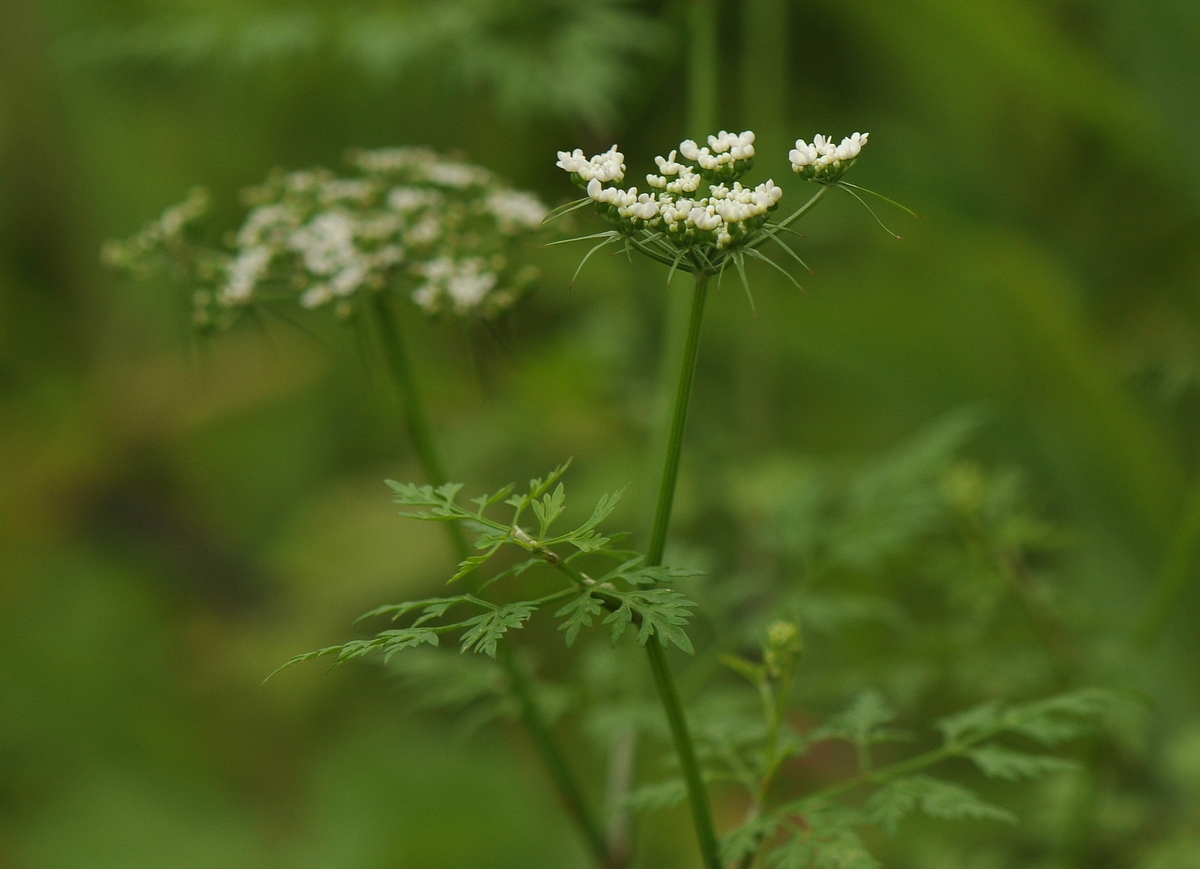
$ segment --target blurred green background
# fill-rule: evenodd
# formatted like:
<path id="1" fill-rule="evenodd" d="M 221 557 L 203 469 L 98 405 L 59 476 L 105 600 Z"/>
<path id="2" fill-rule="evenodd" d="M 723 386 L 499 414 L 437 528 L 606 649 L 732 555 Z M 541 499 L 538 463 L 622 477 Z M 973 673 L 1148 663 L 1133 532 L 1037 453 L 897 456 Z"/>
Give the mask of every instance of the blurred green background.
<path id="1" fill-rule="evenodd" d="M 584 867 L 588 861 L 519 729 L 507 722 L 463 730 L 451 713 L 425 711 L 375 667 L 297 668 L 260 687 L 263 677 L 292 654 L 345 639 L 362 609 L 435 589 L 450 557 L 438 531 L 397 519 L 382 479 L 420 479 L 389 390 L 365 365 L 348 329 L 313 320 L 314 338 L 276 322 L 198 343 L 188 329 L 186 294 L 160 280 L 134 284 L 103 272 L 97 252 L 105 239 L 130 234 L 199 182 L 213 190 L 222 226 L 237 225 L 237 191 L 274 167 L 340 166 L 345 148 L 413 144 L 460 152 L 556 205 L 571 196 L 554 151 L 621 144 L 634 176 L 681 139 L 714 131 L 688 128 L 689 15 L 696 3 L 563 0 L 447 0 L 443 3 L 174 0 L 5 0 L 0 5 L 0 865 L 23 869 L 126 867 Z M 709 111 L 717 127 L 758 131 L 758 181 L 772 174 L 794 202 L 809 191 L 785 170 L 792 139 L 871 131 L 853 180 L 910 205 L 922 218 L 879 212 L 905 240 L 890 239 L 849 196 L 832 197 L 804 222 L 805 295 L 765 269 L 753 271 L 757 317 L 734 281 L 711 300 L 678 509 L 676 555 L 732 577 L 756 570 L 756 517 L 788 467 L 862 467 L 964 406 L 983 420 L 962 449 L 980 467 L 1020 468 L 1031 513 L 1067 529 L 1053 563 L 1078 650 L 1071 682 L 1141 688 L 1152 704 L 1103 742 L 1090 802 L 1039 791 L 1039 800 L 1076 805 L 1072 844 L 1018 788 L 1003 796 L 1041 835 L 931 825 L 929 850 L 893 844 L 888 866 L 1200 867 L 1200 659 L 1196 558 L 1200 512 L 1200 6 L 1185 0 L 809 0 L 725 0 L 717 5 L 718 61 Z M 571 455 L 581 499 L 635 481 L 612 526 L 644 532 L 662 325 L 668 301 L 663 268 L 599 256 L 567 287 L 581 248 L 530 249 L 543 274 L 538 290 L 494 327 L 406 318 L 451 471 L 474 491 L 539 474 Z M 686 815 L 671 812 L 642 826 L 643 866 L 691 866 Z M 946 710 L 928 693 L 904 708 L 914 722 Z M 597 789 L 604 773 L 592 754 L 580 767 Z M 561 658 L 547 628 L 540 660 Z"/>

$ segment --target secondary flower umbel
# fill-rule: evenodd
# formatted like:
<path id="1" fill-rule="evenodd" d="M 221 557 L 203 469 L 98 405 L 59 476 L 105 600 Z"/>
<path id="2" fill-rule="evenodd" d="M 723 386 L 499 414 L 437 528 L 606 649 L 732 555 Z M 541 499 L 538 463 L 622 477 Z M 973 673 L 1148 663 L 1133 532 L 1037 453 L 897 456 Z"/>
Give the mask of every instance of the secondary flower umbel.
<path id="1" fill-rule="evenodd" d="M 835 147 L 832 138 L 817 134 L 810 145 L 802 139 L 798 139 L 789 155 L 793 170 L 807 179 L 824 183 L 835 183 L 853 164 L 867 142 L 869 134 L 856 132 L 851 136 L 845 138 Z"/>
<path id="2" fill-rule="evenodd" d="M 531 269 L 513 267 L 512 249 L 519 238 L 536 227 L 546 215 L 546 208 L 531 194 L 513 190 L 485 168 L 444 157 L 420 147 L 351 152 L 352 175 L 340 177 L 321 169 L 275 174 L 245 194 L 250 208 L 229 249 L 201 246 L 190 239 L 187 232 L 204 210 L 207 201 L 197 193 L 129 241 L 108 245 L 105 258 L 115 265 L 141 267 L 165 261 L 197 288 L 194 295 L 196 323 L 203 326 L 227 323 L 253 304 L 296 302 L 303 308 L 329 308 L 346 317 L 368 293 L 400 288 L 428 312 L 491 313 L 506 307 L 532 278 Z"/>

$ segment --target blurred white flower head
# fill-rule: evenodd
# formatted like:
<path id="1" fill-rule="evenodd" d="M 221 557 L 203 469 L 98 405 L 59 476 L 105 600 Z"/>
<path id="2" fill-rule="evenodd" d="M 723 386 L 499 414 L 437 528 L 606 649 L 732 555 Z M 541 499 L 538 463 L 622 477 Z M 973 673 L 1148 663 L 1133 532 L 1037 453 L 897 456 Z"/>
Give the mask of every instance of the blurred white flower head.
<path id="1" fill-rule="evenodd" d="M 198 190 L 131 239 L 106 245 L 103 258 L 114 266 L 147 271 L 164 264 L 193 285 L 196 323 L 205 326 L 225 324 L 250 305 L 294 302 L 306 310 L 331 306 L 340 317 L 351 314 L 363 293 L 395 289 L 409 292 L 416 303 L 430 313 L 492 314 L 508 306 L 535 277 L 529 269 L 510 269 L 510 249 L 540 224 L 548 211 L 534 195 L 509 188 L 489 170 L 417 147 L 352 152 L 348 158 L 354 174 L 343 178 L 321 169 L 273 173 L 264 183 L 244 192 L 249 210 L 226 248 L 200 245 L 189 236 L 208 205 L 207 195 Z M 611 179 L 622 169 L 621 155 L 614 151 L 588 164 L 593 176 Z"/>

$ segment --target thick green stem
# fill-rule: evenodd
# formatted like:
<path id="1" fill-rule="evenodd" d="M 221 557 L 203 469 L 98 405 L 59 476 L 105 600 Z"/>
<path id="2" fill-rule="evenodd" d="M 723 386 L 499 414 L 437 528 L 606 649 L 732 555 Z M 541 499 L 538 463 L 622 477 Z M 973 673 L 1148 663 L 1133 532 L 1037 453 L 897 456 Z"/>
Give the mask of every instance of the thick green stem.
<path id="1" fill-rule="evenodd" d="M 679 366 L 679 376 L 671 418 L 666 452 L 646 563 L 651 566 L 660 566 L 668 530 L 682 448 L 682 443 L 698 355 L 700 336 L 709 277 L 697 272 L 687 333 Z M 645 644 L 657 691 L 665 712 L 687 788 L 698 842 L 706 869 L 720 869 L 721 865 L 717 835 L 706 788 L 702 777 L 684 712 L 665 651 L 659 637 L 653 636 Z"/>
<path id="2" fill-rule="evenodd" d="M 555 785 L 561 798 L 598 863 L 607 867 L 621 865 L 610 858 L 601 828 L 592 814 L 551 729 L 537 704 L 526 676 L 505 645 L 501 644 L 497 659 L 508 679 L 510 689 L 519 706 L 521 720 Z M 431 423 L 418 389 L 414 372 L 399 328 L 382 293 L 372 297 L 371 309 L 389 373 L 402 395 L 404 414 L 411 441 L 428 482 L 436 487 L 445 483 L 447 479 L 438 453 Z M 444 522 L 456 559 L 462 561 L 470 555 L 471 549 L 459 522 Z"/>

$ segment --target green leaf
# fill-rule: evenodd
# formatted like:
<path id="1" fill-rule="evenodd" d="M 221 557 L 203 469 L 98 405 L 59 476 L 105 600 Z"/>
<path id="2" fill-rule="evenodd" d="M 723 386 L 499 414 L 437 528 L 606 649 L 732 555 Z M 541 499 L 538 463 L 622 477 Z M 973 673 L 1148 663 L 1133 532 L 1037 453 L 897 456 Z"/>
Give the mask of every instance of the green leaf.
<path id="1" fill-rule="evenodd" d="M 462 488 L 461 484 L 445 484 L 436 488 L 427 485 L 419 486 L 389 480 L 385 483 L 392 489 L 396 496 L 394 502 L 403 506 L 426 507 L 433 508 L 427 511 L 407 512 L 401 514 L 410 518 L 428 521 L 444 521 L 468 518 L 473 518 L 473 514 L 453 502 L 458 492 Z"/>
<path id="2" fill-rule="evenodd" d="M 1032 703 L 1020 705 L 1009 711 L 1007 729 L 1026 736 L 1044 745 L 1055 745 L 1090 729 L 1090 721 L 1112 704 L 1114 696 L 1111 692 L 1100 689 L 1083 689 Z"/>
<path id="3" fill-rule="evenodd" d="M 894 835 L 900 820 L 916 808 L 932 817 L 952 820 L 965 819 L 986 819 L 1015 823 L 1017 818 L 1010 812 L 985 802 L 974 793 L 960 786 L 922 776 L 894 779 L 885 785 L 867 801 L 866 810 L 871 821 L 883 827 L 890 835 Z"/>
<path id="4" fill-rule="evenodd" d="M 426 643 L 436 647 L 439 642 L 438 634 L 435 629 L 427 627 L 416 627 L 380 632 L 376 637 L 368 639 L 356 639 L 340 645 L 332 646 L 298 655 L 283 664 L 268 676 L 268 680 L 282 670 L 295 664 L 323 657 L 337 656 L 332 666 L 336 667 L 344 662 L 378 653 L 382 654 L 385 665 L 397 652 Z"/>
<path id="5" fill-rule="evenodd" d="M 452 583 L 472 573 L 493 557 L 493 556 L 509 538 L 505 536 L 494 542 L 489 550 L 481 554 L 467 557 L 460 563 L 456 572 L 446 583 Z"/>
<path id="6" fill-rule="evenodd" d="M 965 756 L 977 764 L 987 776 L 1011 781 L 1036 778 L 1047 774 L 1077 769 L 1077 764 L 1069 760 L 1051 756 L 1030 754 L 1016 751 L 994 744 L 988 744 L 965 751 Z"/>
<path id="7" fill-rule="evenodd" d="M 611 624 L 611 642 L 615 645 L 633 619 L 633 611 L 629 600 L 624 600 L 619 608 L 611 613 L 604 619 L 603 624 Z"/>
<path id="8" fill-rule="evenodd" d="M 1003 729 L 1006 722 L 1006 714 L 1001 704 L 995 701 L 990 701 L 966 711 L 938 720 L 937 725 L 947 744 L 958 743 L 981 734 L 990 734 Z"/>
<path id="9" fill-rule="evenodd" d="M 576 535 L 594 528 L 611 514 L 623 496 L 629 485 L 627 484 L 617 491 L 601 496 L 590 518 L 575 530 Z"/>
<path id="10" fill-rule="evenodd" d="M 561 481 L 551 494 L 546 495 L 540 500 L 531 500 L 531 506 L 539 522 L 540 529 L 538 537 L 539 541 L 544 541 L 547 535 L 548 530 L 552 524 L 561 514 L 564 508 L 565 494 L 565 489 Z"/>
<path id="11" fill-rule="evenodd" d="M 521 513 L 534 501 L 546 493 L 549 489 L 568 469 L 573 460 L 569 459 L 553 470 L 544 478 L 534 478 L 529 481 L 529 491 L 524 495 L 515 494 L 508 497 L 504 502 L 516 509 L 512 524 L 517 524 Z"/>
<path id="12" fill-rule="evenodd" d="M 702 571 L 690 569 L 664 566 L 648 566 L 629 569 L 623 565 L 619 571 L 615 572 L 612 578 L 618 578 L 632 586 L 657 585 L 672 579 L 689 578 L 704 575 Z"/>
<path id="13" fill-rule="evenodd" d="M 594 617 L 598 616 L 604 609 L 602 602 L 593 596 L 589 590 L 565 605 L 554 614 L 557 619 L 569 614 L 569 619 L 557 628 L 566 631 L 565 643 L 568 648 L 572 647 L 581 629 L 592 625 Z"/>
<path id="14" fill-rule="evenodd" d="M 510 495 L 514 488 L 514 484 L 509 484 L 496 492 L 489 495 L 484 495 L 471 499 L 471 503 L 478 505 L 477 516 L 482 516 L 482 514 L 488 507 L 493 505 L 502 501 Z"/>
<path id="15" fill-rule="evenodd" d="M 355 624 L 382 615 L 390 615 L 392 621 L 396 621 L 402 616 L 408 613 L 424 607 L 427 611 L 435 607 L 440 607 L 439 617 L 453 605 L 469 600 L 462 596 L 444 598 L 433 598 L 380 606 L 361 615 L 355 620 Z"/>
<path id="16" fill-rule="evenodd" d="M 738 673 L 753 685 L 757 687 L 764 685 L 768 681 L 765 667 L 740 656 L 732 655 L 725 655 L 720 658 L 721 663 Z"/>
<path id="17" fill-rule="evenodd" d="M 756 853 L 763 841 L 771 836 L 781 823 L 774 815 L 768 815 L 749 822 L 727 834 L 721 841 L 720 848 L 722 862 L 728 865 L 738 865 L 752 854 Z"/>
<path id="18" fill-rule="evenodd" d="M 798 833 L 781 847 L 773 852 L 768 859 L 768 864 L 779 869 L 880 869 L 880 865 L 870 853 L 856 832 L 850 829 L 837 830 L 828 835 L 823 835 L 816 829 L 810 832 Z"/>
<path id="19" fill-rule="evenodd" d="M 464 622 L 463 626 L 468 628 L 460 639 L 460 650 L 465 653 L 468 649 L 495 657 L 497 641 L 510 629 L 519 629 L 537 608 L 537 603 L 528 601 L 509 604 L 502 606 Z"/>
<path id="20" fill-rule="evenodd" d="M 632 791 L 622 802 L 622 806 L 635 812 L 651 812 L 670 808 L 682 802 L 687 796 L 686 784 L 680 777 L 660 782 L 641 786 Z"/>
<path id="21" fill-rule="evenodd" d="M 867 690 L 859 694 L 849 709 L 835 716 L 811 734 L 810 739 L 842 738 L 860 745 L 906 739 L 906 735 L 901 731 L 883 726 L 895 719 L 896 714 L 877 691 Z"/>
<path id="22" fill-rule="evenodd" d="M 640 618 L 639 643 L 644 646 L 651 636 L 657 635 L 664 644 L 673 644 L 693 656 L 694 650 L 690 640 L 682 628 L 691 619 L 690 609 L 697 605 L 680 593 L 666 588 L 653 588 L 615 594 L 623 600 L 622 608 L 609 616 L 604 622 L 615 621 L 618 614 L 628 609 L 633 611 L 626 619 L 626 625 L 635 612 Z M 614 628 L 614 640 L 619 635 Z M 619 631 L 624 632 L 624 624 Z"/>

